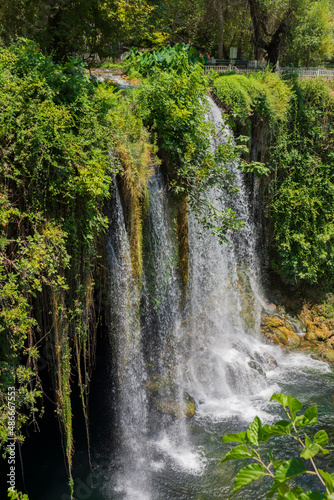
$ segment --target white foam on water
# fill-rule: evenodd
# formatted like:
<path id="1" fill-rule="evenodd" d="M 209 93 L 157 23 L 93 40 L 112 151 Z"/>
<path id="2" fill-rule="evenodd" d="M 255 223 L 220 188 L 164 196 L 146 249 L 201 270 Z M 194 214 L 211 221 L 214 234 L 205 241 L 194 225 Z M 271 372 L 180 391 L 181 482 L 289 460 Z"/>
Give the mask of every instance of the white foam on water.
<path id="1" fill-rule="evenodd" d="M 200 475 L 203 471 L 206 465 L 206 461 L 204 456 L 200 449 L 195 450 L 184 444 L 177 443 L 171 439 L 171 437 L 164 433 L 161 439 L 156 442 L 156 446 L 173 461 L 176 466 L 186 472 L 192 474 L 196 475 Z"/>
<path id="2" fill-rule="evenodd" d="M 165 462 L 161 461 L 151 461 L 150 464 L 151 469 L 155 471 L 161 471 L 165 466 Z"/>
<path id="3" fill-rule="evenodd" d="M 257 415 L 264 422 L 268 422 L 272 421 L 272 415 L 265 410 L 261 408 L 274 392 L 280 389 L 278 386 L 274 385 L 259 394 L 257 399 L 246 397 L 236 396 L 224 399 L 225 400 L 208 400 L 201 403 L 197 406 L 196 418 L 201 419 L 209 419 L 214 422 L 222 422 L 231 419 L 236 418 L 249 424 Z"/>
<path id="4" fill-rule="evenodd" d="M 128 500 L 153 500 L 149 492 L 141 491 L 140 489 L 136 489 L 133 484 L 131 480 L 125 480 L 122 484 L 118 484 L 115 488 L 116 493 L 125 495 L 125 499 Z"/>
<path id="5" fill-rule="evenodd" d="M 292 370 L 290 369 L 301 371 L 315 370 L 323 374 L 332 372 L 328 364 L 322 361 L 314 359 L 311 355 L 306 355 L 302 353 L 294 353 L 290 352 L 288 356 L 283 357 L 279 364 L 281 368 Z"/>

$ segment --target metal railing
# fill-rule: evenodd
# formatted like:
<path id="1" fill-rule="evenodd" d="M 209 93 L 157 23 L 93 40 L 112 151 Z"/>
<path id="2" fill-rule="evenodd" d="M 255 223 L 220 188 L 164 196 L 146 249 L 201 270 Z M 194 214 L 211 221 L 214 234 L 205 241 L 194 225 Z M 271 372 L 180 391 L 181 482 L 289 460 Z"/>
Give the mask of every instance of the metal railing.
<path id="1" fill-rule="evenodd" d="M 334 79 L 334 69 L 314 68 L 289 68 L 279 68 L 278 73 L 284 75 L 295 75 L 301 78 L 312 78 L 321 77 L 325 79 Z M 252 68 L 242 69 L 231 65 L 227 66 L 215 65 L 204 65 L 204 73 L 207 74 L 212 70 L 212 71 L 220 73 L 224 73 L 233 71 L 237 74 L 248 74 L 263 70 L 261 67 L 256 68 Z"/>
<path id="2" fill-rule="evenodd" d="M 316 68 L 280 68 L 279 71 L 280 74 L 295 75 L 301 78 L 312 78 L 321 77 L 325 79 L 330 79 L 334 78 L 334 69 Z"/>

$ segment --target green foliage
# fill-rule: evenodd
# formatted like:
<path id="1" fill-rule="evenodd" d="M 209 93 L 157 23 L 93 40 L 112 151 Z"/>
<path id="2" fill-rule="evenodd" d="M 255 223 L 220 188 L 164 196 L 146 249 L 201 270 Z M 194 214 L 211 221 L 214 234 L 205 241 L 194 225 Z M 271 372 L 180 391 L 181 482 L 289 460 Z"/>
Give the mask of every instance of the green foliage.
<path id="1" fill-rule="evenodd" d="M 8 43 L 17 36 L 24 36 L 33 39 L 40 45 L 42 49 L 54 54 L 58 60 L 66 58 L 74 53 L 84 54 L 85 59 L 91 59 L 92 54 L 98 54 L 101 59 L 118 56 L 120 43 L 133 45 L 148 44 L 160 44 L 164 43 L 166 36 L 159 18 L 154 14 L 158 7 L 145 0 L 132 0 L 131 2 L 123 0 L 78 0 L 71 2 L 64 0 L 46 3 L 41 0 L 21 0 L 15 3 L 5 0 L 0 4 L 0 36 Z"/>
<path id="2" fill-rule="evenodd" d="M 11 500 L 29 500 L 28 495 L 24 494 L 20 493 L 22 492 L 13 491 L 9 490 L 8 493 L 8 498 Z"/>
<path id="3" fill-rule="evenodd" d="M 295 66 L 315 66 L 332 59 L 334 51 L 333 36 L 333 4 L 328 0 L 321 0 L 317 1 L 311 0 L 306 0 L 302 9 L 297 19 L 295 19 L 288 34 L 284 49 L 282 55 L 283 60 L 289 60 L 293 62 Z"/>
<path id="4" fill-rule="evenodd" d="M 318 425 L 318 410 L 316 406 L 310 407 L 302 414 L 298 414 L 302 409 L 302 403 L 297 399 L 285 394 L 274 393 L 270 400 L 279 403 L 285 410 L 288 420 L 282 420 L 271 425 L 267 424 L 263 425 L 258 416 L 249 426 L 247 431 L 243 431 L 236 434 L 228 434 L 223 437 L 222 442 L 237 442 L 242 444 L 234 447 L 227 453 L 222 461 L 246 459 L 256 461 L 247 465 L 238 472 L 236 476 L 233 493 L 253 482 L 267 476 L 273 481 L 266 498 L 276 498 L 280 500 L 317 500 L 333 498 L 334 475 L 317 468 L 313 459 L 317 454 L 325 455 L 329 453 L 326 447 L 328 443 L 328 435 L 323 429 L 316 432 L 312 440 L 304 431 L 305 426 Z M 286 460 L 275 460 L 270 450 L 264 452 L 261 444 L 278 435 L 285 436 L 296 440 L 301 447 L 300 458 L 293 458 Z M 324 489 L 323 493 L 309 491 L 305 492 L 299 487 L 291 486 L 290 480 L 304 474 L 310 474 L 317 477 Z M 307 459 L 311 462 L 312 471 L 308 469 Z"/>
<path id="5" fill-rule="evenodd" d="M 157 135 L 157 142 L 164 165 L 168 173 L 169 183 L 177 197 L 181 200 L 189 199 L 189 207 L 203 225 L 225 241 L 225 235 L 228 229 L 237 229 L 241 223 L 235 219 L 235 215 L 230 209 L 220 213 L 208 199 L 207 194 L 208 189 L 219 185 L 223 196 L 223 187 L 233 191 L 233 176 L 226 165 L 239 157 L 239 150 L 233 146 L 232 142 L 222 145 L 213 154 L 210 149 L 210 137 L 214 133 L 212 125 L 205 118 L 208 106 L 205 94 L 206 81 L 200 64 L 192 64 L 189 60 L 186 51 L 182 49 L 181 53 L 175 52 L 176 61 L 172 63 L 168 72 L 160 70 L 159 65 L 153 65 L 148 76 L 137 91 L 137 96 L 139 111 L 145 124 L 149 126 L 151 131 Z"/>
<path id="6" fill-rule="evenodd" d="M 196 49 L 186 44 L 182 43 L 183 44 L 176 44 L 173 46 L 166 46 L 158 51 L 148 52 L 140 52 L 136 49 L 134 49 L 126 56 L 127 66 L 129 70 L 133 65 L 141 75 L 145 77 L 151 74 L 154 70 L 166 71 L 173 70 L 180 74 L 188 71 L 189 66 L 193 66 L 198 64 L 200 59 Z"/>
<path id="7" fill-rule="evenodd" d="M 281 129 L 276 136 L 276 142 L 271 150 L 271 164 L 276 172 L 276 181 L 273 186 L 274 194 L 271 210 L 275 236 L 274 247 L 276 253 L 272 266 L 290 283 L 316 283 L 325 278 L 327 286 L 333 281 L 334 232 L 333 217 L 334 196 L 333 175 L 334 141 L 334 101 L 330 84 L 318 79 L 295 82 L 294 93 L 288 126 Z"/>
<path id="8" fill-rule="evenodd" d="M 229 59 L 229 48 L 234 45 L 238 50 L 238 59 L 263 58 L 263 48 L 267 51 L 270 61 L 276 62 L 277 56 L 285 64 L 314 64 L 324 60 L 329 61 L 333 58 L 333 8 L 331 0 L 255 0 L 243 3 L 227 2 L 220 0 L 86 0 L 47 2 L 40 0 L 3 0 L 0 5 L 0 36 L 7 44 L 17 36 L 28 37 L 38 42 L 43 50 L 54 52 L 59 60 L 74 53 L 83 54 L 86 59 L 91 59 L 92 53 L 98 53 L 101 58 L 116 57 L 127 47 L 155 47 L 182 42 L 190 43 L 203 53 L 225 59 Z"/>
<path id="9" fill-rule="evenodd" d="M 268 173 L 268 168 L 275 173 L 275 181 L 270 186 L 273 197 L 269 203 L 274 233 L 272 266 L 288 283 L 317 283 L 324 278 L 328 287 L 333 281 L 333 229 L 333 208 L 334 203 L 333 174 L 334 143 L 333 129 L 334 105 L 332 84 L 319 79 L 295 81 L 284 81 L 275 74 L 265 72 L 248 77 L 237 75 L 219 77 L 213 80 L 213 89 L 237 123 L 245 123 L 253 115 L 258 122 L 266 120 L 270 134 L 267 140 L 270 145 L 267 164 L 264 170 L 262 164 L 240 164 L 244 172 L 255 172 L 259 175 Z"/>
<path id="10" fill-rule="evenodd" d="M 153 171 L 152 164 L 158 164 L 158 160 L 155 156 L 156 148 L 150 141 L 149 133 L 144 127 L 141 119 L 133 113 L 134 101 L 130 92 L 126 97 L 119 93 L 115 94 L 112 87 L 105 85 L 101 85 L 97 93 L 98 98 L 103 102 L 110 102 L 109 109 L 105 117 L 109 130 L 113 137 L 113 150 L 122 168 L 122 174 L 120 184 L 121 191 L 125 202 L 124 207 L 126 225 L 129 236 L 133 272 L 137 279 L 141 278 L 143 263 L 142 223 L 149 203 L 148 181 Z"/>
<path id="11" fill-rule="evenodd" d="M 247 77 L 244 75 L 227 75 L 216 78 L 213 83 L 213 88 L 214 92 L 221 101 L 233 115 L 244 121 L 248 117 L 254 113 L 269 119 L 271 123 L 287 119 L 291 94 L 290 87 L 276 74 L 267 71 L 251 75 Z"/>
<path id="12" fill-rule="evenodd" d="M 109 130 L 108 113 L 113 106 L 117 108 L 117 99 L 110 92 L 107 97 L 90 82 L 81 65 L 71 61 L 62 66 L 54 64 L 50 58 L 42 55 L 33 42 L 20 40 L 15 46 L 0 49 L 0 106 L 2 110 L 0 118 L 0 175 L 2 188 L 0 198 L 0 335 L 1 437 L 7 437 L 8 420 L 7 387 L 16 387 L 16 424 L 13 437 L 23 440 L 22 427 L 29 420 L 34 420 L 41 391 L 37 365 L 39 346 L 47 342 L 49 355 L 47 361 L 52 374 L 58 416 L 62 425 L 69 477 L 71 473 L 73 447 L 70 375 L 74 357 L 76 361 L 84 414 L 86 418 L 86 400 L 92 364 L 91 348 L 94 329 L 93 292 L 94 282 L 92 276 L 99 257 L 98 249 L 99 239 L 108 222 L 103 213 L 103 203 L 109 192 L 110 174 L 120 170 L 120 164 L 109 153 L 115 142 Z M 81 358 L 84 362 L 81 373 Z"/>
<path id="13" fill-rule="evenodd" d="M 74 447 L 72 426 L 71 375 L 76 369 L 84 417 L 88 431 L 87 400 L 95 347 L 94 277 L 99 276 L 100 240 L 108 222 L 103 212 L 112 174 L 120 173 L 123 194 L 128 208 L 127 221 L 135 270 L 139 277 L 141 272 L 141 221 L 148 203 L 147 184 L 154 149 L 140 118 L 134 115 L 132 101 L 123 99 L 113 86 L 106 84 L 97 85 L 91 82 L 82 65 L 73 59 L 62 65 L 56 64 L 47 56 L 42 55 L 35 43 L 21 39 L 17 44 L 0 50 L 0 106 L 2 110 L 0 118 L 0 175 L 2 188 L 0 198 L 0 406 L 0 432 L 3 448 L 9 436 L 7 387 L 15 387 L 15 401 L 16 423 L 13 437 L 22 441 L 24 424 L 35 420 L 42 391 L 38 370 L 39 348 L 46 344 L 48 355 L 47 362 L 52 378 L 57 413 L 62 429 L 70 483 L 73 488 L 71 472 Z"/>

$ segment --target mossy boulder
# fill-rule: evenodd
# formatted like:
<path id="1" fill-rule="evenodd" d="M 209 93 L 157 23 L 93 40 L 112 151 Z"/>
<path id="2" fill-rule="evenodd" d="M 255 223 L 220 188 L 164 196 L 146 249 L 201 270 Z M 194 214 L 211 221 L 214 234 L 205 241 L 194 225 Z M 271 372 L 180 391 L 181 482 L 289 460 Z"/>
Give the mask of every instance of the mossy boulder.
<path id="1" fill-rule="evenodd" d="M 195 402 L 194 398 L 187 393 L 185 393 L 184 396 L 185 408 L 184 412 L 184 416 L 187 418 L 191 418 L 195 415 L 196 409 Z"/>
<path id="2" fill-rule="evenodd" d="M 183 401 L 179 400 L 177 388 L 173 380 L 170 377 L 156 376 L 146 383 L 146 388 L 149 394 L 152 398 L 157 409 L 163 413 L 171 415 L 177 418 L 185 417 L 186 418 L 190 418 L 195 415 L 196 407 L 194 398 L 185 391 L 183 395 Z"/>
<path id="3" fill-rule="evenodd" d="M 301 343 L 301 339 L 294 331 L 289 321 L 275 314 L 276 315 L 262 315 L 262 331 L 265 336 L 274 343 L 290 347 L 299 347 Z"/>
<path id="4" fill-rule="evenodd" d="M 185 417 L 186 418 L 192 418 L 195 414 L 196 409 L 195 402 L 194 398 L 189 395 L 188 393 L 184 393 L 183 398 L 183 402 L 177 401 L 172 399 L 162 398 L 157 400 L 157 409 L 164 413 L 171 415 L 177 418 Z"/>
<path id="5" fill-rule="evenodd" d="M 323 323 L 318 323 L 310 321 L 309 320 L 306 324 L 306 334 L 305 336 L 306 340 L 317 340 L 324 341 L 330 337 L 332 333 L 327 326 Z"/>

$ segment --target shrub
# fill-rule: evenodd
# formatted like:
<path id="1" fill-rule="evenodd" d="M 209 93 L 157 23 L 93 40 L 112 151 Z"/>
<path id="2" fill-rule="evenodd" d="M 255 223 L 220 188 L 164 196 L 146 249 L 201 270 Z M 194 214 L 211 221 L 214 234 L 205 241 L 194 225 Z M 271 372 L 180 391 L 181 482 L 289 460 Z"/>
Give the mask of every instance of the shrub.
<path id="1" fill-rule="evenodd" d="M 275 74 L 268 72 L 259 72 L 248 76 L 242 75 L 226 75 L 216 78 L 213 83 L 213 90 L 217 96 L 230 112 L 244 120 L 255 112 L 261 117 L 267 117 L 273 125 L 277 121 L 286 119 L 289 108 L 289 104 L 291 97 L 291 91 L 289 86 Z"/>
<path id="2" fill-rule="evenodd" d="M 302 404 L 299 400 L 288 395 L 275 393 L 270 399 L 279 403 L 284 409 L 287 418 L 278 421 L 272 425 L 263 425 L 259 417 L 255 417 L 254 421 L 249 425 L 248 430 L 234 434 L 226 434 L 221 441 L 226 442 L 240 443 L 229 451 L 222 461 L 237 460 L 247 460 L 252 461 L 240 470 L 236 475 L 233 493 L 255 481 L 265 477 L 270 478 L 272 483 L 266 498 L 275 498 L 279 500 L 324 500 L 333 498 L 334 480 L 334 475 L 317 467 L 313 458 L 319 455 L 328 455 L 328 434 L 323 430 L 318 430 L 311 438 L 305 431 L 309 432 L 310 426 L 318 425 L 318 410 L 315 405 L 309 408 L 301 415 Z M 270 449 L 265 450 L 263 444 L 268 442 L 272 438 L 278 436 L 284 436 L 295 440 L 301 448 L 300 457 L 276 460 Z M 316 476 L 324 492 L 316 491 L 305 491 L 300 487 L 291 484 L 292 480 L 301 475 L 311 475 Z"/>
<path id="3" fill-rule="evenodd" d="M 274 232 L 274 249 L 277 253 L 272 262 L 273 267 L 290 283 L 317 283 L 323 279 L 323 285 L 328 286 L 332 283 L 334 274 L 334 215 L 333 211 L 334 201 L 333 167 L 334 149 L 334 100 L 329 85 L 322 80 L 305 80 L 295 83 L 295 93 L 292 103 L 288 125 L 276 138 L 276 143 L 271 150 L 271 163 L 276 172 L 276 181 L 273 187 L 273 198 L 271 210 Z"/>

